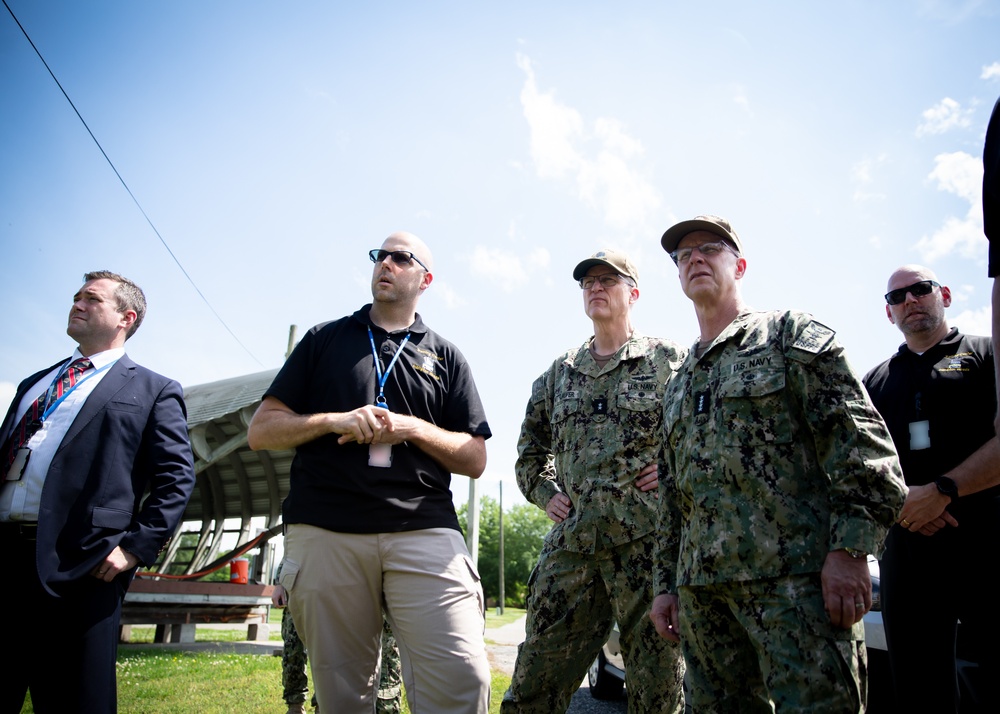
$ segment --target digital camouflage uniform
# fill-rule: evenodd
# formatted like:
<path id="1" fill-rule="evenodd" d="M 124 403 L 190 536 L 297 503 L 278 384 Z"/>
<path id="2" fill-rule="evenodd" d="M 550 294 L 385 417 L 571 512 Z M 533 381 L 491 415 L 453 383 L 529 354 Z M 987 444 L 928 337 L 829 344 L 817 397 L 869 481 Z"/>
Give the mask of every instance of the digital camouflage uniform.
<path id="1" fill-rule="evenodd" d="M 282 673 L 283 699 L 288 705 L 304 703 L 308 692 L 307 659 L 305 647 L 296 631 L 290 609 L 285 608 L 284 614 L 281 625 L 281 633 L 283 641 L 282 658 Z M 315 709 L 315 697 L 312 705 Z"/>
<path id="2" fill-rule="evenodd" d="M 647 615 L 653 598 L 652 579 L 656 521 L 656 491 L 642 492 L 634 484 L 644 466 L 656 463 L 660 445 L 664 383 L 683 358 L 685 351 L 669 341 L 634 334 L 602 369 L 589 352 L 590 341 L 562 356 L 534 383 L 518 443 L 517 482 L 526 499 L 543 509 L 557 492 L 565 493 L 574 504 L 568 518 L 551 528 L 528 585 L 526 639 L 520 646 L 512 682 L 502 702 L 501 712 L 562 713 L 617 620 L 626 667 L 630 712 L 674 712 L 683 710 L 683 661 L 678 647 L 658 637 Z"/>
<path id="3" fill-rule="evenodd" d="M 393 634 L 387 620 L 383 616 L 383 629 L 381 643 L 382 658 L 381 663 L 380 678 L 376 704 L 376 714 L 399 714 L 401 710 L 402 690 L 402 670 L 398 648 Z"/>
<path id="4" fill-rule="evenodd" d="M 805 314 L 794 312 L 746 312 L 738 316 L 698 358 L 692 351 L 665 390 L 664 452 L 660 467 L 661 549 L 656 576 L 656 591 L 679 594 L 681 641 L 688 667 L 688 695 L 695 712 L 770 712 L 769 696 L 777 712 L 861 712 L 867 687 L 863 623 L 846 630 L 833 627 L 824 608 L 819 576 L 828 552 L 847 547 L 877 554 L 904 501 L 905 490 L 898 461 L 888 432 L 830 329 Z"/>

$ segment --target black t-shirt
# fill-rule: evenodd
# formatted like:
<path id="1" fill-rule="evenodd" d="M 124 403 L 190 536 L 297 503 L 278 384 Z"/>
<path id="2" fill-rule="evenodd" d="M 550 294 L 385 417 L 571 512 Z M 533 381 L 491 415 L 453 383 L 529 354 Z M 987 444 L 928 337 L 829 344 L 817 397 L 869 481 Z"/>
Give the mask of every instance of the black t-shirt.
<path id="1" fill-rule="evenodd" d="M 410 329 L 388 333 L 370 322 L 368 304 L 353 315 L 314 327 L 300 341 L 266 393 L 300 414 L 349 411 L 366 404 L 374 404 L 379 391 L 368 326 L 371 330 L 383 374 L 409 333 L 410 337 L 387 377 L 384 393 L 389 410 L 412 415 L 450 431 L 490 437 L 485 413 L 469 367 L 460 351 L 423 324 L 419 314 Z M 459 528 L 450 488 L 451 474 L 417 447 L 407 443 L 393 445 L 391 467 L 369 466 L 369 446 L 350 443 L 340 446 L 334 433 L 298 446 L 291 468 L 291 488 L 282 508 L 284 523 L 303 523 L 339 532 L 362 533 L 395 532 L 440 527 Z"/>
<path id="2" fill-rule="evenodd" d="M 984 167 L 983 190 L 983 210 L 984 232 L 989 242 L 989 257 L 988 276 L 993 277 L 1000 275 L 1000 98 L 993 109 L 986 136 L 983 157 Z"/>
<path id="3" fill-rule="evenodd" d="M 898 453 L 907 485 L 922 485 L 932 482 L 962 462 L 994 436 L 993 422 L 997 408 L 993 350 L 990 338 L 964 335 L 953 328 L 943 340 L 921 355 L 912 352 L 904 343 L 893 357 L 870 371 L 863 380 L 875 406 L 887 424 Z M 1000 486 L 962 499 L 962 502 L 994 497 Z"/>

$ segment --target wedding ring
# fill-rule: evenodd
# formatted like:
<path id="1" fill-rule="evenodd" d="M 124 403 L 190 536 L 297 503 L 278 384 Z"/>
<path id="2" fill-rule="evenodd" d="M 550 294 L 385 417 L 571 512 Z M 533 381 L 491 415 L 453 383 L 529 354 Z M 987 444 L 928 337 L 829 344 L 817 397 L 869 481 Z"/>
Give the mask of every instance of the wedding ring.
<path id="1" fill-rule="evenodd" d="M 905 528 L 909 528 L 912 524 L 906 519 L 902 519 L 901 521 L 901 525 Z"/>

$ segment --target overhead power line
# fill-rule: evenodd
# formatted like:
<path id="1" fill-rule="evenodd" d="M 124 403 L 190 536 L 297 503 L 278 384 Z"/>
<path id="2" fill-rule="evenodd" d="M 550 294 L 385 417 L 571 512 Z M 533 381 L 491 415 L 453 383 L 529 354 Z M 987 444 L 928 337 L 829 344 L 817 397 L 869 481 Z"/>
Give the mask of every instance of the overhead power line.
<path id="1" fill-rule="evenodd" d="M 48 64 L 8 4 L 6 0 L 2 0 L 5 7 L 40 60 L 87 131 L 93 141 L 161 243 L 182 273 L 209 309 L 224 328 L 251 358 L 255 360 L 259 365 L 263 366 L 259 359 L 246 347 L 215 309 L 180 262 L 141 205 L 111 160 Z"/>

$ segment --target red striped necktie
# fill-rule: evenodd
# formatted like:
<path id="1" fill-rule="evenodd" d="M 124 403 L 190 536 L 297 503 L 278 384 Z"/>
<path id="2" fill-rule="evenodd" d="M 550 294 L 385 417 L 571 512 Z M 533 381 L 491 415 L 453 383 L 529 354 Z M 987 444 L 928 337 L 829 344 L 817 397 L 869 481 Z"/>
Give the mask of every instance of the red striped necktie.
<path id="1" fill-rule="evenodd" d="M 74 387 L 83 373 L 93 368 L 91 361 L 86 358 L 80 358 L 71 363 L 68 367 L 50 387 L 33 402 L 15 427 L 7 443 L 0 451 L 4 458 L 2 475 L 6 474 L 15 460 L 18 450 L 25 445 L 42 426 L 41 418 L 47 408 L 63 397 L 66 392 Z"/>

